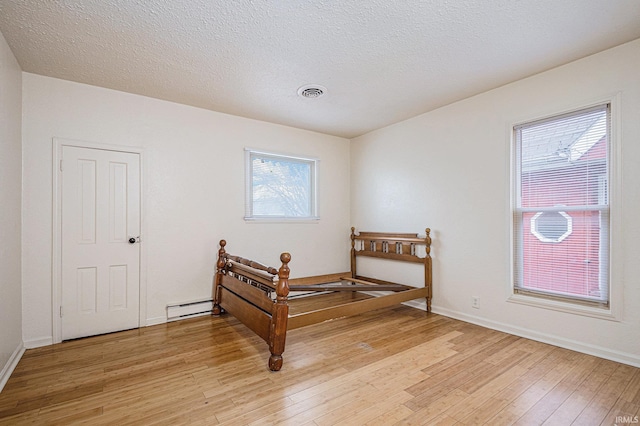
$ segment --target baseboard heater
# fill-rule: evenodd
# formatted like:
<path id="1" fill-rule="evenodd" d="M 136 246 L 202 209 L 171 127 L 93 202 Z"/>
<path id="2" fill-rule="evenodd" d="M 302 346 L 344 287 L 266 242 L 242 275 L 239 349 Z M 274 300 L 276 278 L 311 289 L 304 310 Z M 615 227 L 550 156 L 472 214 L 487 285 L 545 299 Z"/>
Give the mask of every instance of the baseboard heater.
<path id="1" fill-rule="evenodd" d="M 201 300 L 180 303 L 168 304 L 166 308 L 167 312 L 167 321 L 174 321 L 192 317 L 201 316 L 211 314 L 212 310 L 212 299 L 205 299 Z"/>

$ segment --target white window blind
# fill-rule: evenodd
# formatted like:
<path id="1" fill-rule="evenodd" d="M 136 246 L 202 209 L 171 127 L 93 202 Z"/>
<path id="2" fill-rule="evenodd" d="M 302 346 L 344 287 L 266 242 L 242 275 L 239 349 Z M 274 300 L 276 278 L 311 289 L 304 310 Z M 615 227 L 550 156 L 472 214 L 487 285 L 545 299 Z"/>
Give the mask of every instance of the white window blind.
<path id="1" fill-rule="evenodd" d="M 317 160 L 311 159 L 279 155 L 255 151 L 247 150 L 246 155 L 247 186 L 246 190 L 245 219 L 317 219 L 316 192 L 316 182 Z"/>
<path id="2" fill-rule="evenodd" d="M 608 104 L 514 127 L 515 152 L 514 267 L 514 292 L 605 306 L 609 304 L 609 202 L 608 198 L 610 113 Z"/>

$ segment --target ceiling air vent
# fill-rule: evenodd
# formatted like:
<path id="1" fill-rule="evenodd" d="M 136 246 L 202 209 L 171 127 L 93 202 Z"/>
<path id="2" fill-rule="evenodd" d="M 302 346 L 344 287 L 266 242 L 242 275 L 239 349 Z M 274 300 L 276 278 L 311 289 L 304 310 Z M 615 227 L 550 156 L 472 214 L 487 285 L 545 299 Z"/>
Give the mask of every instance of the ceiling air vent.
<path id="1" fill-rule="evenodd" d="M 327 90 L 325 87 L 318 85 L 312 84 L 314 85 L 306 85 L 299 88 L 297 93 L 302 97 L 307 98 L 317 98 L 325 94 Z"/>

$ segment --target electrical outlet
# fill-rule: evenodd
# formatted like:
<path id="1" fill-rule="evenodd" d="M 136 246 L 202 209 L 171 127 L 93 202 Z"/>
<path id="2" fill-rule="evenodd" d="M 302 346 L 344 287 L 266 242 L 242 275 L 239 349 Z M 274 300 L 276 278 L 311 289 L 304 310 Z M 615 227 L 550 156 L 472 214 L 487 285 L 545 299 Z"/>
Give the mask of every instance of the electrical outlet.
<path id="1" fill-rule="evenodd" d="M 472 296 L 472 302 L 471 304 L 472 308 L 479 309 L 479 297 L 477 296 Z"/>

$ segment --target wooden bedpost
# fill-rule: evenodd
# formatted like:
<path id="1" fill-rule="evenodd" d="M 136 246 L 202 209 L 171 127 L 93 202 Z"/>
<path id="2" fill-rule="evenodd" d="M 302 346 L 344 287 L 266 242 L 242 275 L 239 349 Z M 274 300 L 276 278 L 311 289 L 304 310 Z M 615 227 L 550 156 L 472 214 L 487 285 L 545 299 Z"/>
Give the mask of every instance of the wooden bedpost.
<path id="1" fill-rule="evenodd" d="M 351 278 L 356 278 L 356 263 L 355 242 L 355 227 L 351 227 L 351 248 L 350 252 L 351 264 Z"/>
<path id="2" fill-rule="evenodd" d="M 278 272 L 278 282 L 276 286 L 276 302 L 274 305 L 271 322 L 270 339 L 269 344 L 271 355 L 269 359 L 269 369 L 272 371 L 279 371 L 283 363 L 282 353 L 284 352 L 285 344 L 289 309 L 287 300 L 289 292 L 289 285 L 288 281 L 290 273 L 288 265 L 292 256 L 288 253 L 282 253 L 280 257 L 282 264 Z"/>
<path id="3" fill-rule="evenodd" d="M 427 312 L 431 312 L 432 286 L 432 259 L 430 255 L 432 241 L 430 236 L 431 228 L 426 228 L 426 232 L 425 243 L 426 253 L 424 261 L 425 263 L 425 284 L 427 288 L 426 304 L 427 308 Z"/>
<path id="4" fill-rule="evenodd" d="M 221 314 L 222 310 L 219 304 L 220 298 L 221 286 L 220 288 L 223 272 L 226 262 L 223 255 L 227 254 L 225 250 L 226 242 L 224 239 L 219 241 L 220 248 L 218 252 L 218 258 L 216 266 L 216 271 L 214 279 L 214 284 L 212 298 L 213 300 L 212 315 L 217 316 Z"/>

